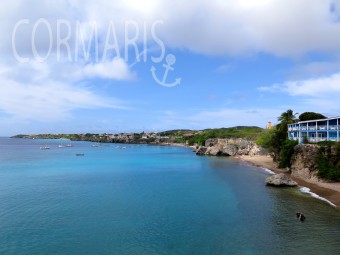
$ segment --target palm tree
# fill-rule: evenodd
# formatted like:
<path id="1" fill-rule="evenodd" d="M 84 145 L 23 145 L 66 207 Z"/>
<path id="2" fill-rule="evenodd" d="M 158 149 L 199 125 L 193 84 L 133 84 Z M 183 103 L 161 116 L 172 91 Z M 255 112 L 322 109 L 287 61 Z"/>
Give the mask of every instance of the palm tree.
<path id="1" fill-rule="evenodd" d="M 280 122 L 277 126 L 279 130 L 283 131 L 283 133 L 287 133 L 288 129 L 288 124 L 292 124 L 293 123 L 297 120 L 296 116 L 298 113 L 293 114 L 293 110 L 290 109 L 282 113 L 278 119 Z"/>
<path id="2" fill-rule="evenodd" d="M 295 113 L 294 115 L 293 110 L 290 109 L 288 110 L 287 111 L 282 113 L 278 119 L 281 123 L 282 125 L 286 125 L 289 124 L 294 123 L 297 118 L 296 119 L 296 115 L 299 113 Z"/>

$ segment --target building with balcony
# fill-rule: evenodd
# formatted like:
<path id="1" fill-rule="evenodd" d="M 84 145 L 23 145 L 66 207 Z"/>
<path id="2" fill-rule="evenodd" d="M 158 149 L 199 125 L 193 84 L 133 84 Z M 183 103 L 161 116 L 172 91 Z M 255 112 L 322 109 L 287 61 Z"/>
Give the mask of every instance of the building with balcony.
<path id="1" fill-rule="evenodd" d="M 288 125 L 288 138 L 291 140 L 297 140 L 300 144 L 307 136 L 308 142 L 334 141 L 340 142 L 340 117 L 334 117 L 336 118 L 320 119 L 318 120 L 302 121 Z"/>

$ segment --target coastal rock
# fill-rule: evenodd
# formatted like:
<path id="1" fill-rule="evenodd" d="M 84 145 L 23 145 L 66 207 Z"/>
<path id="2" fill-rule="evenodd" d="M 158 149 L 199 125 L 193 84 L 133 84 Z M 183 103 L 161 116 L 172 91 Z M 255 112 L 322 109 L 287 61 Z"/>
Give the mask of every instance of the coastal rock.
<path id="1" fill-rule="evenodd" d="M 262 156 L 268 155 L 268 151 L 265 149 L 261 147 L 256 144 L 254 144 L 249 151 L 249 155 L 252 156 L 257 156 L 255 155 Z"/>
<path id="2" fill-rule="evenodd" d="M 198 150 L 199 146 L 197 145 L 193 145 L 195 146 L 190 146 L 191 149 L 192 147 L 192 151 L 195 152 Z"/>
<path id="3" fill-rule="evenodd" d="M 310 179 L 317 180 L 317 174 L 318 168 L 316 160 L 318 154 L 320 149 L 320 146 L 313 144 L 300 144 L 302 145 L 297 145 L 294 149 L 294 153 L 292 157 L 291 163 L 291 172 L 292 176 L 293 176 L 305 179 Z"/>
<path id="4" fill-rule="evenodd" d="M 207 155 L 214 156 L 219 156 L 221 153 L 220 148 L 216 146 L 213 146 L 208 148 L 207 149 L 205 154 Z"/>
<path id="5" fill-rule="evenodd" d="M 203 146 L 200 146 L 196 151 L 196 155 L 205 155 L 205 154 L 207 150 L 207 148 Z"/>
<path id="6" fill-rule="evenodd" d="M 265 181 L 266 185 L 277 186 L 287 186 L 292 187 L 297 186 L 297 183 L 289 178 L 288 176 L 282 173 L 280 174 L 273 175 L 267 178 L 266 179 Z"/>
<path id="7" fill-rule="evenodd" d="M 235 156 L 237 154 L 238 150 L 238 148 L 236 146 L 236 145 L 229 144 L 231 145 L 227 145 L 223 146 L 222 151 L 222 155 L 231 156 Z"/>
<path id="8" fill-rule="evenodd" d="M 241 138 L 221 139 L 214 138 L 212 139 L 207 139 L 205 143 L 205 147 L 207 147 L 208 151 L 207 155 L 223 155 L 227 156 L 244 155 L 248 155 L 252 156 L 259 155 L 267 155 L 268 151 L 262 148 L 255 143 L 256 142 L 246 140 Z M 219 150 L 220 152 L 217 151 Z"/>
<path id="9" fill-rule="evenodd" d="M 296 146 L 295 146 L 293 155 L 291 161 L 291 172 L 292 176 L 295 176 L 303 179 L 315 181 L 320 181 L 318 176 L 318 172 L 319 168 L 317 160 L 318 156 L 321 155 L 334 165 L 337 165 L 339 161 L 339 157 L 337 151 L 337 146 L 322 146 L 315 144 L 301 144 Z"/>
<path id="10" fill-rule="evenodd" d="M 205 142 L 205 147 L 211 147 L 216 145 L 217 143 L 218 145 L 218 140 L 220 139 L 214 138 L 209 138 L 211 139 L 207 139 Z"/>

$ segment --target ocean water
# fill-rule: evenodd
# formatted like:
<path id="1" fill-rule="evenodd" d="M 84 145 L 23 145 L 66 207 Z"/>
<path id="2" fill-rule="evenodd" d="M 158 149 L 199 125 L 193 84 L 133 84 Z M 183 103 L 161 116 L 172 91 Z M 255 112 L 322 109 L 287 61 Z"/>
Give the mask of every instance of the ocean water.
<path id="1" fill-rule="evenodd" d="M 0 254 L 191 254 L 195 255 L 216 254 L 340 254 L 340 210 L 295 188 L 277 189 L 264 186 L 264 180 L 269 174 L 262 169 L 246 165 L 227 158 L 199 157 L 186 148 L 158 146 L 103 144 L 99 147 L 92 147 L 90 142 L 70 142 L 75 146 L 68 148 L 58 148 L 58 144 L 67 144 L 69 141 L 53 140 L 35 140 L 0 138 Z M 306 222 L 300 223 L 295 216 L 296 211 L 302 211 L 306 216 Z M 39 150 L 42 145 L 49 145 L 51 150 Z M 84 157 L 75 155 L 84 152 Z"/>

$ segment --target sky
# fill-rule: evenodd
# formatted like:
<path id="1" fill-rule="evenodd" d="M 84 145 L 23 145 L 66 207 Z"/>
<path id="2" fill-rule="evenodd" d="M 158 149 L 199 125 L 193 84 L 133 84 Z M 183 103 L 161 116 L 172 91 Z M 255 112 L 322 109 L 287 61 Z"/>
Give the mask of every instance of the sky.
<path id="1" fill-rule="evenodd" d="M 340 115 L 340 0 L 198 0 L 194 1 L 172 0 L 99 0 L 93 1 L 69 0 L 47 1 L 10 0 L 3 3 L 0 12 L 0 137 L 21 134 L 54 133 L 105 133 L 159 131 L 174 129 L 198 129 L 228 127 L 240 125 L 266 127 L 268 120 L 276 124 L 278 115 L 291 108 L 296 113 L 315 111 L 330 117 Z"/>

